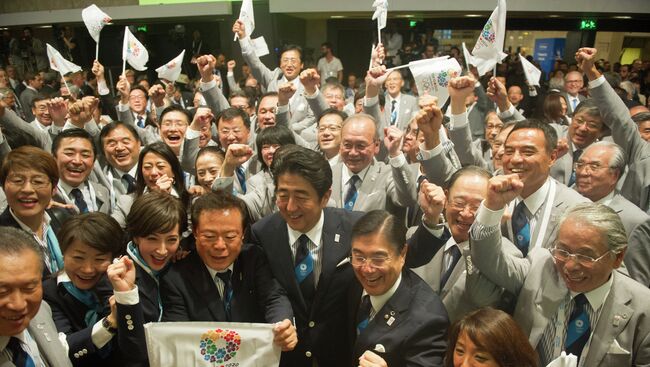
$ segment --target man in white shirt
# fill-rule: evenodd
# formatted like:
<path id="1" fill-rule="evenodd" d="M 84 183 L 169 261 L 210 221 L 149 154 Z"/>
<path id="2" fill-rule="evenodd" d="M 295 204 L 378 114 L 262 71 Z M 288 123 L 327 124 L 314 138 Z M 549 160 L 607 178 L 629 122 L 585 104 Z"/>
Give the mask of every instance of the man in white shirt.
<path id="1" fill-rule="evenodd" d="M 0 229 L 0 294 L 0 366 L 40 366 L 62 367 L 73 366 L 67 356 L 67 345 L 64 338 L 60 340 L 52 318 L 50 307 L 42 300 L 42 287 L 43 255 L 40 247 L 29 234 L 15 228 L 4 227 Z"/>
<path id="2" fill-rule="evenodd" d="M 335 57 L 333 53 L 333 48 L 331 43 L 326 42 L 321 45 L 321 51 L 322 57 L 318 60 L 317 67 L 318 72 L 322 79 L 325 81 L 330 78 L 336 78 L 340 84 L 342 83 L 343 77 L 343 66 L 339 58 Z"/>

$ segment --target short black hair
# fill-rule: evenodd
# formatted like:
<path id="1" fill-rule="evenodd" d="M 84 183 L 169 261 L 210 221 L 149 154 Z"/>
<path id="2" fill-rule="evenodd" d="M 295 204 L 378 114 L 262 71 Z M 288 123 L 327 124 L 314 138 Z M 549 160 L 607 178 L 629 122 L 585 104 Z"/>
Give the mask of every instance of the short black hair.
<path id="1" fill-rule="evenodd" d="M 37 102 L 46 101 L 50 99 L 50 98 L 40 95 L 39 95 L 31 101 L 31 105 L 30 106 L 31 108 L 35 108 Z"/>
<path id="2" fill-rule="evenodd" d="M 246 231 L 246 226 L 248 222 L 248 212 L 245 202 L 232 194 L 222 190 L 216 190 L 202 195 L 195 200 L 192 205 L 191 212 L 192 228 L 196 228 L 199 227 L 199 219 L 201 214 L 206 211 L 213 210 L 236 209 L 240 212 L 242 220 L 242 232 Z"/>
<path id="3" fill-rule="evenodd" d="M 637 125 L 641 123 L 646 121 L 650 121 L 650 112 L 640 112 L 632 116 L 632 119 Z"/>
<path id="4" fill-rule="evenodd" d="M 283 54 L 289 51 L 295 51 L 299 53 L 300 60 L 301 64 L 303 60 L 303 51 L 301 47 L 297 45 L 293 44 L 284 45 L 281 51 L 280 56 L 281 58 Z"/>
<path id="5" fill-rule="evenodd" d="M 51 153 L 56 159 L 56 154 L 60 146 L 62 140 L 68 138 L 77 138 L 84 139 L 90 142 L 91 147 L 92 145 L 93 156 L 93 160 L 95 160 L 97 155 L 96 148 L 94 144 L 92 136 L 84 129 L 76 128 L 64 130 L 57 135 L 52 142 Z"/>
<path id="6" fill-rule="evenodd" d="M 137 237 L 143 237 L 157 233 L 165 233 L 173 230 L 177 224 L 179 236 L 187 229 L 187 215 L 185 205 L 177 198 L 169 194 L 156 191 L 152 191 L 142 195 L 135 199 L 126 218 L 126 229 L 129 239 Z"/>
<path id="7" fill-rule="evenodd" d="M 558 140 L 557 133 L 553 127 L 547 123 L 541 120 L 535 119 L 525 119 L 527 120 L 518 121 L 508 135 L 506 141 L 513 132 L 517 130 L 524 129 L 535 129 L 540 130 L 543 132 L 545 139 L 545 149 L 549 155 L 556 149 Z"/>
<path id="8" fill-rule="evenodd" d="M 69 247 L 73 242 L 78 241 L 102 253 L 109 253 L 112 258 L 116 257 L 124 253 L 125 247 L 124 235 L 122 229 L 117 221 L 107 214 L 99 212 L 92 212 L 74 216 L 65 222 L 57 235 L 62 253 L 65 253 Z"/>
<path id="9" fill-rule="evenodd" d="M 346 113 L 335 108 L 328 108 L 322 112 L 318 117 L 317 122 L 317 126 L 320 122 L 320 121 L 324 116 L 329 115 L 335 115 L 339 116 L 342 120 L 343 121 L 345 121 L 348 117 L 347 113 Z"/>
<path id="10" fill-rule="evenodd" d="M 404 248 L 406 243 L 406 228 L 397 217 L 384 210 L 373 210 L 368 212 L 355 223 L 353 227 L 351 236 L 352 240 L 361 236 L 377 234 L 381 234 L 399 255 Z"/>
<path id="11" fill-rule="evenodd" d="M 164 116 L 168 113 L 173 112 L 179 112 L 186 116 L 188 125 L 192 122 L 192 117 L 188 111 L 184 108 L 179 105 L 172 104 L 164 109 L 161 114 L 160 117 L 160 124 L 164 120 Z"/>
<path id="12" fill-rule="evenodd" d="M 279 149 L 275 153 L 271 169 L 272 170 L 275 189 L 277 190 L 279 177 L 284 174 L 294 174 L 300 176 L 310 183 L 317 193 L 320 200 L 329 191 L 332 185 L 332 171 L 330 165 L 321 153 L 296 145 L 291 144 L 283 146 Z"/>
<path id="13" fill-rule="evenodd" d="M 463 176 L 469 175 L 473 175 L 483 177 L 487 180 L 492 179 L 492 174 L 487 170 L 478 166 L 474 166 L 470 165 L 462 168 L 454 172 L 447 182 L 446 186 L 447 190 L 451 190 L 456 181 Z"/>
<path id="14" fill-rule="evenodd" d="M 99 135 L 102 148 L 104 144 L 104 138 L 108 135 L 114 130 L 119 127 L 123 127 L 129 131 L 135 140 L 139 141 L 142 145 L 142 141 L 137 131 L 133 125 L 129 124 L 119 121 L 112 121 L 103 127 Z"/>
<path id="15" fill-rule="evenodd" d="M 131 86 L 130 90 L 129 95 L 135 90 L 139 90 L 143 92 L 146 100 L 148 101 L 149 99 L 148 91 L 142 86 L 138 84 L 139 85 L 135 85 Z"/>
<path id="16" fill-rule="evenodd" d="M 268 144 L 277 144 L 281 146 L 289 144 L 295 144 L 295 138 L 292 131 L 287 127 L 280 125 L 275 125 L 261 130 L 256 137 L 257 156 L 258 160 L 265 169 L 269 168 L 263 160 L 262 150 L 262 146 Z"/>
<path id="17" fill-rule="evenodd" d="M 221 121 L 231 121 L 238 117 L 242 119 L 246 127 L 250 130 L 251 124 L 249 117 L 244 111 L 238 108 L 233 107 L 229 107 L 220 113 L 217 119 L 217 123 L 216 127 L 218 128 Z"/>

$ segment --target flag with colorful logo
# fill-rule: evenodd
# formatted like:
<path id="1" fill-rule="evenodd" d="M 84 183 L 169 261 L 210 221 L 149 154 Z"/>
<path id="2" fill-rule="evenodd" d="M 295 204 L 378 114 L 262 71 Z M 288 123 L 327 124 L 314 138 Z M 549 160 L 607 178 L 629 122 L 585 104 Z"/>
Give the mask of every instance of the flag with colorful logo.
<path id="1" fill-rule="evenodd" d="M 506 28 L 506 0 L 498 0 L 498 4 L 483 28 L 477 41 L 472 51 L 474 64 L 478 69 L 480 77 L 493 68 L 496 64 L 501 62 L 507 55 L 503 52 Z"/>
<path id="2" fill-rule="evenodd" d="M 82 18 L 91 36 L 95 41 L 97 43 L 99 43 L 100 33 L 104 26 L 112 21 L 111 17 L 106 14 L 98 7 L 94 4 L 82 9 Z"/>
<path id="3" fill-rule="evenodd" d="M 409 67 L 416 83 L 419 95 L 429 94 L 438 98 L 438 105 L 441 106 L 445 103 L 449 95 L 447 87 L 450 80 L 461 75 L 462 69 L 457 60 L 448 56 L 436 58 L 420 60 L 409 63 Z"/>
<path id="4" fill-rule="evenodd" d="M 163 65 L 156 69 L 157 74 L 160 79 L 165 79 L 173 83 L 178 79 L 181 73 L 181 69 L 182 63 L 184 57 L 185 49 L 179 55 L 167 63 Z"/>
<path id="5" fill-rule="evenodd" d="M 519 58 L 521 62 L 522 66 L 524 72 L 529 85 L 532 86 L 540 86 L 541 71 L 534 65 L 523 56 L 524 55 L 519 54 Z"/>
<path id="6" fill-rule="evenodd" d="M 127 26 L 125 28 L 123 48 L 122 56 L 123 60 L 127 62 L 134 68 L 139 71 L 143 71 L 147 69 L 145 65 L 148 61 L 149 56 L 148 52 L 145 48 L 136 37 L 132 34 Z"/>
<path id="7" fill-rule="evenodd" d="M 209 322 L 163 322 L 144 324 L 150 366 L 217 367 L 275 367 L 279 365 L 281 349 L 273 343 L 273 324 L 235 323 Z"/>
<path id="8" fill-rule="evenodd" d="M 63 76 L 69 73 L 74 73 L 82 70 L 81 67 L 65 59 L 54 47 L 49 44 L 46 44 L 48 58 L 50 65 L 51 69 L 59 72 Z"/>

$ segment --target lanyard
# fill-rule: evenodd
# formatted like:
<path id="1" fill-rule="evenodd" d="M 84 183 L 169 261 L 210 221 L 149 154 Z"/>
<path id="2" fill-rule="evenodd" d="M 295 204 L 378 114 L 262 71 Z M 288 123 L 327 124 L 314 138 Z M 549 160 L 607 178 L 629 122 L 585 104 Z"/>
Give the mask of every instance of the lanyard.
<path id="1" fill-rule="evenodd" d="M 550 216 L 553 205 L 554 200 L 556 193 L 556 184 L 554 180 L 550 180 L 549 185 L 544 211 L 542 217 L 539 218 L 539 231 L 533 231 L 537 233 L 534 245 L 529 248 L 529 254 L 533 248 L 541 248 L 543 244 L 544 236 L 550 220 Z M 510 224 L 506 227 L 508 227 L 509 238 L 513 239 L 515 238 L 511 224 Z M 514 200 L 511 204 L 511 208 L 510 212 L 514 211 Z M 509 222 L 511 223 L 511 219 Z"/>
<path id="2" fill-rule="evenodd" d="M 96 200 L 96 194 L 94 189 L 91 184 L 87 183 L 90 199 L 90 203 L 87 203 L 89 210 L 93 212 L 98 211 Z M 57 186 L 59 194 L 63 197 L 66 202 L 74 204 L 74 200 L 71 200 L 70 198 L 63 188 L 60 183 Z M 78 188 L 82 193 L 83 196 L 83 189 Z"/>

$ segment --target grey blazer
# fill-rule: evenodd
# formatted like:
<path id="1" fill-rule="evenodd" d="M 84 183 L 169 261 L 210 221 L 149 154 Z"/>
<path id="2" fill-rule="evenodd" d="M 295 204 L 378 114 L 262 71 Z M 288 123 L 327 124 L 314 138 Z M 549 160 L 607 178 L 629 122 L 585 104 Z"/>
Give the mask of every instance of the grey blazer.
<path id="1" fill-rule="evenodd" d="M 108 189 L 103 185 L 99 183 L 88 180 L 87 182 L 92 186 L 95 192 L 96 199 L 96 203 L 99 212 L 107 214 L 111 214 L 111 207 L 110 194 Z M 68 204 L 74 205 L 74 201 L 67 197 L 58 193 L 54 197 L 55 200 Z"/>
<path id="2" fill-rule="evenodd" d="M 33 136 L 37 140 L 39 147 L 48 152 L 51 152 L 52 141 L 56 135 L 51 133 L 49 128 L 47 131 L 43 130 L 38 127 L 23 120 L 13 111 L 8 108 L 6 108 L 3 115 L 0 119 L 0 125 L 3 129 L 16 131 L 17 130 L 21 130 L 29 135 Z"/>
<path id="3" fill-rule="evenodd" d="M 628 236 L 629 237 L 636 227 L 640 224 L 646 221 L 650 217 L 636 206 L 626 199 L 619 193 L 616 193 L 611 202 L 608 206 L 617 212 L 622 221 Z"/>
<path id="4" fill-rule="evenodd" d="M 650 144 L 641 138 L 637 126 L 631 118 L 628 109 L 606 80 L 600 86 L 590 89 L 590 94 L 599 107 L 603 122 L 610 128 L 614 142 L 623 148 L 628 166 L 628 171 L 621 188 L 622 195 L 646 212 L 650 211 Z"/>
<path id="5" fill-rule="evenodd" d="M 394 213 L 417 202 L 417 196 L 416 189 L 417 181 L 413 179 L 411 170 L 408 164 L 404 164 L 398 169 L 380 162 L 374 162 L 369 167 L 358 190 L 358 195 L 353 208 L 354 211 L 368 211 L 378 209 L 387 210 Z M 337 208 L 344 208 L 345 193 L 341 184 L 343 170 L 347 168 L 342 161 L 332 167 L 332 197 Z"/>
<path id="6" fill-rule="evenodd" d="M 399 111 L 399 115 L 397 117 L 396 126 L 403 131 L 405 131 L 409 124 L 414 114 L 419 112 L 419 108 L 417 98 L 408 94 L 400 93 Z M 382 129 L 383 131 L 383 127 L 389 126 L 391 119 L 391 106 L 389 101 L 388 94 L 386 94 L 386 104 L 383 113 L 384 116 Z"/>
<path id="7" fill-rule="evenodd" d="M 46 366 L 51 367 L 72 367 L 72 363 L 69 359 L 66 351 L 60 340 L 56 327 L 52 319 L 52 315 L 50 307 L 46 302 L 42 301 L 38 312 L 30 322 L 27 328 L 30 334 L 36 342 L 41 357 Z M 4 354 L 0 353 L 0 367 L 15 367 L 15 364 L 7 358 Z"/>
<path id="8" fill-rule="evenodd" d="M 646 219 L 643 223 L 637 226 L 629 237 L 628 248 L 624 260 L 626 268 L 629 272 L 631 278 L 642 284 L 646 287 L 650 287 L 650 245 L 650 219 Z"/>
<path id="9" fill-rule="evenodd" d="M 489 278 L 517 295 L 517 303 L 514 314 L 515 319 L 529 337 L 530 344 L 536 349 L 542 338 L 544 331 L 555 315 L 560 305 L 568 296 L 569 292 L 563 280 L 557 271 L 550 253 L 544 249 L 534 249 L 526 259 L 517 259 L 507 254 L 504 250 L 499 231 L 495 231 L 483 240 L 470 240 L 472 258 L 476 266 Z M 650 366 L 650 317 L 650 306 L 647 301 L 650 297 L 650 290 L 615 270 L 614 270 L 612 287 L 601 309 L 599 318 L 595 326 L 589 349 L 584 358 L 583 366 Z"/>

